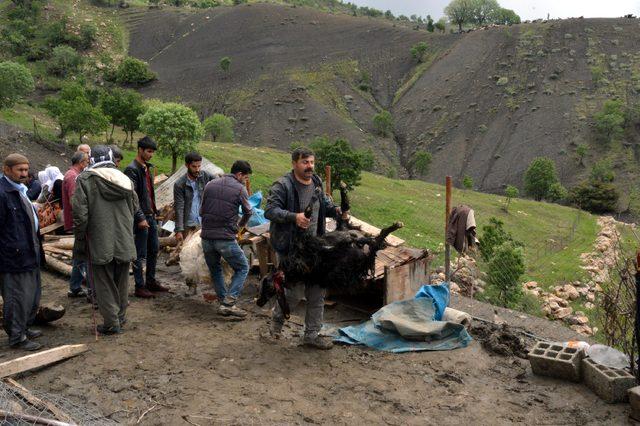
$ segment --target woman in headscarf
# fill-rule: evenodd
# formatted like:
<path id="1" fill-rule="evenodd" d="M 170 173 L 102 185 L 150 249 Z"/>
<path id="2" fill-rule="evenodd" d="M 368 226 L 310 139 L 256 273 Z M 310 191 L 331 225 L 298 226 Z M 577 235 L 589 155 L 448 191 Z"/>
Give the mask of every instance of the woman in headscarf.
<path id="1" fill-rule="evenodd" d="M 40 203 L 50 202 L 51 203 L 61 202 L 62 194 L 62 184 L 64 177 L 57 166 L 49 166 L 38 173 L 38 179 L 42 186 L 42 191 L 37 201 Z"/>

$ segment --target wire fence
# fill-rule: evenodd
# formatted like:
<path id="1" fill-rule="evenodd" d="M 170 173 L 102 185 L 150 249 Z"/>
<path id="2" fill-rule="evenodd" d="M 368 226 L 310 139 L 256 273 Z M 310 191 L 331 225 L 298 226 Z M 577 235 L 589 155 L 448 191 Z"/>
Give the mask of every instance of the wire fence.
<path id="1" fill-rule="evenodd" d="M 47 425 L 56 426 L 71 425 L 104 426 L 117 425 L 118 423 L 104 416 L 98 412 L 73 402 L 61 396 L 33 390 L 28 390 L 13 380 L 9 379 L 0 382 L 0 425 Z"/>

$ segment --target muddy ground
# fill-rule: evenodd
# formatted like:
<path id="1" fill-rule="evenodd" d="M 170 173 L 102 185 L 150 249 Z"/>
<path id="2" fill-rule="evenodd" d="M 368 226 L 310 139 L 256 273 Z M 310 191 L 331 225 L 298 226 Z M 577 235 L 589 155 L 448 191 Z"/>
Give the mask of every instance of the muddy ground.
<path id="1" fill-rule="evenodd" d="M 468 348 L 447 352 L 431 352 L 396 355 L 355 347 L 339 346 L 330 351 L 311 350 L 298 346 L 302 320 L 300 306 L 286 330 L 285 339 L 273 342 L 267 335 L 268 310 L 252 305 L 255 276 L 247 286 L 241 305 L 251 312 L 246 322 L 231 322 L 218 316 L 214 305 L 205 302 L 202 295 L 188 297 L 175 269 L 163 269 L 159 276 L 172 287 L 174 293 L 151 300 L 131 299 L 125 333 L 116 337 L 106 337 L 94 342 L 90 305 L 83 300 L 69 300 L 66 296 L 66 280 L 50 273 L 44 273 L 43 301 L 63 303 L 68 309 L 67 315 L 57 323 L 46 328 L 40 341 L 48 348 L 67 343 L 88 343 L 90 351 L 73 359 L 18 377 L 19 382 L 31 389 L 63 396 L 92 411 L 98 411 L 118 422 L 134 424 L 146 410 L 152 409 L 141 419 L 140 424 L 309 424 L 313 423 L 344 424 L 615 424 L 626 424 L 628 405 L 607 405 L 582 385 L 533 376 L 526 360 L 492 354 L 475 341 Z M 553 323 L 500 309 L 499 317 L 547 338 L 567 339 L 575 336 L 572 331 Z M 326 309 L 326 323 L 342 325 L 367 317 L 363 312 L 347 308 L 339 303 Z M 455 296 L 451 304 L 479 316 L 493 318 L 493 307 Z M 0 362 L 22 354 L 3 347 L 0 351 Z"/>

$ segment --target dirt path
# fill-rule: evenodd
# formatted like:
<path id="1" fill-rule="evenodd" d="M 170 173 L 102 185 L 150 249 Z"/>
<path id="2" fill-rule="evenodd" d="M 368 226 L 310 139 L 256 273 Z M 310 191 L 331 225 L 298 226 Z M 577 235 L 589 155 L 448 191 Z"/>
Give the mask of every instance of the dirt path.
<path id="1" fill-rule="evenodd" d="M 300 326 L 292 323 L 286 330 L 286 340 L 275 342 L 266 337 L 267 310 L 261 310 L 251 303 L 251 291 L 246 292 L 242 305 L 252 312 L 245 322 L 229 322 L 216 315 L 214 307 L 201 299 L 184 297 L 185 286 L 175 280 L 171 283 L 176 293 L 150 301 L 131 300 L 128 323 L 124 334 L 94 342 L 91 333 L 91 311 L 84 301 L 66 299 L 66 282 L 59 277 L 44 273 L 44 300 L 61 302 L 68 307 L 68 313 L 57 325 L 46 328 L 42 342 L 49 348 L 59 344 L 85 342 L 92 348 L 87 354 L 21 377 L 19 381 L 31 389 L 58 394 L 124 423 L 134 423 L 145 410 L 156 407 L 142 418 L 141 424 L 189 424 L 181 417 L 187 415 L 192 424 L 293 424 L 316 423 L 345 424 L 505 424 L 509 423 L 542 424 L 626 424 L 627 405 L 607 405 L 583 386 L 533 376 L 525 360 L 491 355 L 475 341 L 465 350 L 397 355 L 341 346 L 325 353 L 297 346 Z M 342 319 L 357 319 L 364 315 L 337 306 L 327 308 L 326 321 L 335 324 Z M 3 347 L 0 351 L 0 361 L 19 355 Z M 467 299 L 455 299 L 459 306 L 472 305 Z M 164 271 L 165 282 L 177 275 Z"/>

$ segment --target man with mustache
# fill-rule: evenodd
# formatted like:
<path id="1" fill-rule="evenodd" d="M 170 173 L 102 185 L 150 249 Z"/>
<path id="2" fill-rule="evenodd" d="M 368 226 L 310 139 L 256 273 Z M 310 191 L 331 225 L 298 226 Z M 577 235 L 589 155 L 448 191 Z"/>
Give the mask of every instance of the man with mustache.
<path id="1" fill-rule="evenodd" d="M 187 173 L 176 181 L 173 188 L 174 194 L 175 227 L 176 239 L 181 243 L 187 236 L 201 227 L 201 223 L 200 208 L 204 189 L 208 182 L 214 179 L 214 176 L 201 169 L 202 165 L 202 156 L 196 152 L 190 152 L 185 155 L 185 166 L 187 169 Z"/>
<path id="2" fill-rule="evenodd" d="M 32 351 L 40 349 L 41 345 L 31 340 L 42 335 L 41 331 L 28 328 L 35 320 L 41 292 L 40 267 L 44 258 L 40 238 L 38 218 L 34 208 L 27 196 L 27 183 L 29 170 L 29 160 L 21 154 L 10 154 L 4 159 L 3 168 L 4 176 L 0 177 L 0 250 L 0 285 L 4 304 L 3 309 L 3 326 L 9 337 L 9 345 L 14 348 Z"/>
<path id="3" fill-rule="evenodd" d="M 340 210 L 322 191 L 322 180 L 314 173 L 315 155 L 309 148 L 297 148 L 292 153 L 292 171 L 275 182 L 271 188 L 265 210 L 265 217 L 271 221 L 270 230 L 271 243 L 279 259 L 288 255 L 293 239 L 300 233 L 309 233 L 313 235 L 323 235 L 326 230 L 326 217 L 338 217 Z M 319 286 L 302 283 L 290 283 L 293 287 L 284 291 L 291 310 L 301 301 L 303 289 L 307 301 L 303 345 L 321 349 L 331 349 L 333 345 L 330 339 L 319 336 L 323 320 L 325 290 Z M 275 305 L 272 316 L 270 331 L 272 336 L 278 340 L 281 336 L 284 320 L 284 316 L 279 304 Z M 311 204 L 311 218 L 306 217 L 303 212 Z"/>

